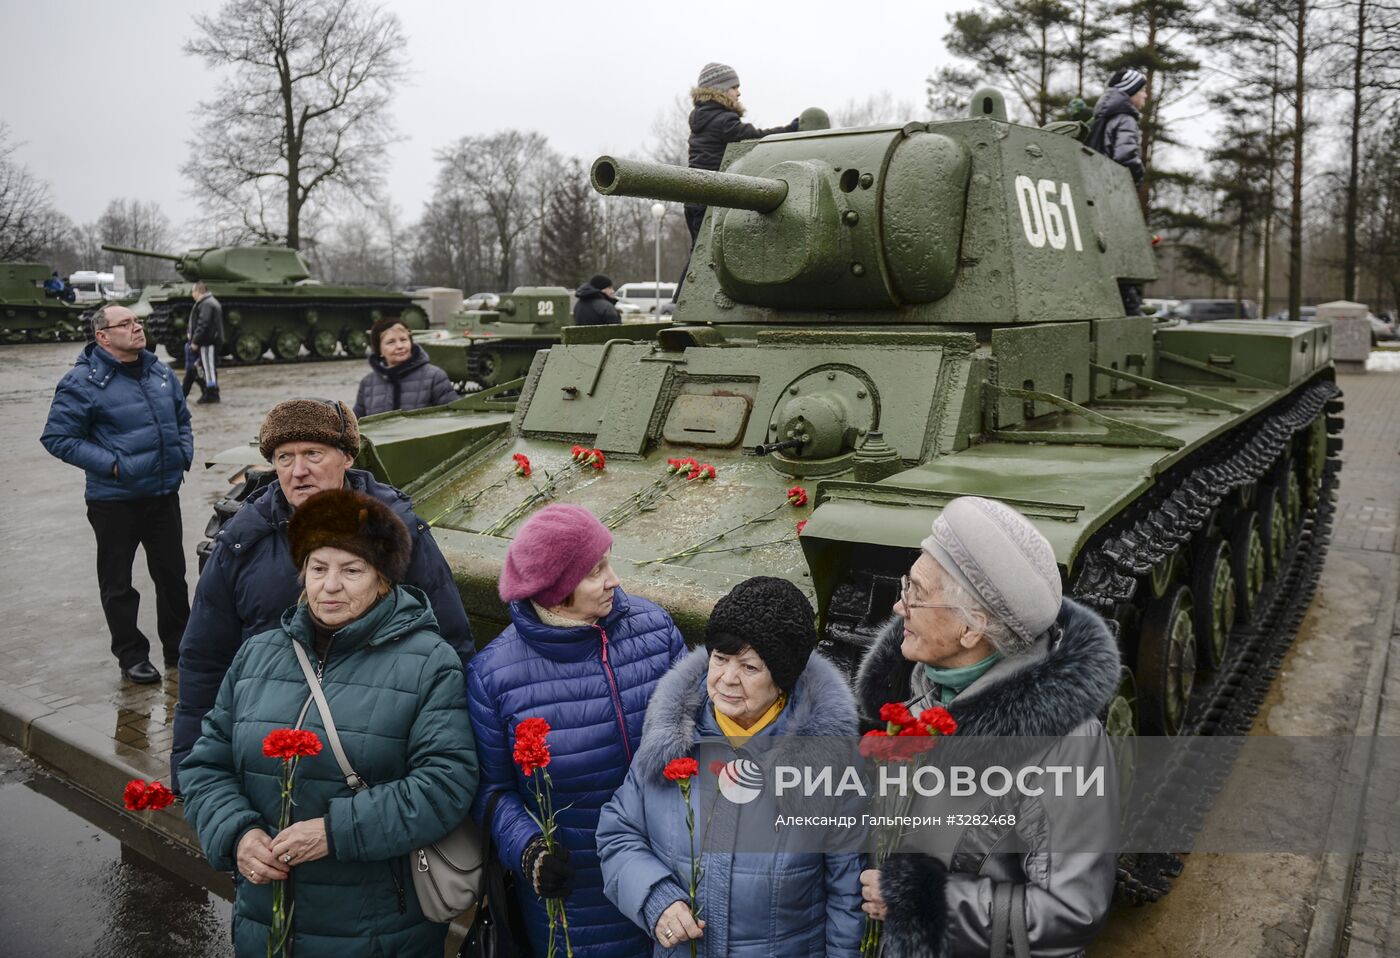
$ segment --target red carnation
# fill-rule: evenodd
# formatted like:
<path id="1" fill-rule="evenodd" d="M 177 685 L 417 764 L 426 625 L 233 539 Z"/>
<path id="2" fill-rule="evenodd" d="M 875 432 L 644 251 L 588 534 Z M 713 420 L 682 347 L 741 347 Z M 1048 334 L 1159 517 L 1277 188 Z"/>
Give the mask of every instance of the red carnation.
<path id="1" fill-rule="evenodd" d="M 535 770 L 546 767 L 551 762 L 551 754 L 545 738 L 551 729 L 548 723 L 544 718 L 533 717 L 521 721 L 516 727 L 516 740 L 513 752 L 513 759 L 526 777 L 532 776 Z"/>
<path id="2" fill-rule="evenodd" d="M 673 781 L 687 781 L 698 773 L 698 762 L 693 758 L 684 757 L 671 760 L 665 767 L 663 773 L 666 778 Z"/>
<path id="3" fill-rule="evenodd" d="M 919 723 L 925 726 L 933 733 L 946 736 L 955 734 L 958 725 L 955 720 L 945 708 L 940 706 L 923 710 L 920 714 L 918 719 Z"/>
<path id="4" fill-rule="evenodd" d="M 699 478 L 703 480 L 712 479 L 716 478 L 717 474 L 715 467 L 707 463 L 702 465 L 701 464 Z"/>
<path id="5" fill-rule="evenodd" d="M 530 461 L 526 455 L 521 453 L 517 453 L 512 456 L 515 463 L 515 471 L 517 475 L 528 478 L 532 473 L 532 469 Z"/>
<path id="6" fill-rule="evenodd" d="M 666 461 L 668 466 L 667 471 L 674 474 L 681 471 L 681 460 L 677 458 L 670 458 Z"/>
<path id="7" fill-rule="evenodd" d="M 796 525 L 796 530 L 798 535 L 801 535 L 805 526 L 809 520 L 804 519 L 799 521 Z"/>
<path id="8" fill-rule="evenodd" d="M 571 449 L 572 458 L 577 461 L 588 451 L 585 447 L 575 444 Z"/>
<path id="9" fill-rule="evenodd" d="M 711 773 L 717 777 L 723 772 L 726 766 L 725 762 L 715 758 L 708 766 Z"/>
<path id="10" fill-rule="evenodd" d="M 151 810 L 159 810 L 167 807 L 174 803 L 175 795 L 162 783 L 156 781 L 151 783 L 146 792 L 146 807 Z"/>
<path id="11" fill-rule="evenodd" d="M 605 466 L 605 456 L 601 450 L 594 448 L 588 452 L 585 461 L 593 466 L 596 470 L 603 470 Z"/>
<path id="12" fill-rule="evenodd" d="M 888 725 L 895 725 L 900 728 L 904 728 L 914 725 L 915 719 L 904 704 L 892 701 L 881 706 L 879 713 L 880 719 Z M 895 734 L 894 729 L 889 729 L 889 734 Z"/>
<path id="13" fill-rule="evenodd" d="M 128 782 L 123 791 L 123 802 L 125 809 L 133 811 L 160 810 L 174 803 L 175 796 L 167 787 L 158 781 L 147 782 L 141 779 L 133 779 Z"/>
<path id="14" fill-rule="evenodd" d="M 808 495 L 806 489 L 800 486 L 792 486 L 787 492 L 787 499 L 790 505 L 799 508 L 806 505 L 808 501 Z"/>
<path id="15" fill-rule="evenodd" d="M 263 743 L 263 751 L 265 756 L 288 761 L 302 757 L 314 756 L 322 750 L 322 744 L 316 733 L 301 729 L 275 729 L 266 736 Z"/>
<path id="16" fill-rule="evenodd" d="M 876 729 L 868 732 L 859 740 L 859 752 L 865 758 L 875 760 L 887 760 L 891 754 L 894 739 L 883 730 Z"/>

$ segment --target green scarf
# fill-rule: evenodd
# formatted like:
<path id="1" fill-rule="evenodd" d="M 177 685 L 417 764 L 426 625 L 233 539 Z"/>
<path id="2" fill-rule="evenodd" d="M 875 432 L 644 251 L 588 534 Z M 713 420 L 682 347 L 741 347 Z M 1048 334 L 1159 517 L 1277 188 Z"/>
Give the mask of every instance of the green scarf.
<path id="1" fill-rule="evenodd" d="M 928 680 L 940 689 L 940 704 L 946 706 L 959 694 L 988 671 L 1001 657 L 999 653 L 994 652 L 975 664 L 944 670 L 928 664 L 923 665 Z"/>

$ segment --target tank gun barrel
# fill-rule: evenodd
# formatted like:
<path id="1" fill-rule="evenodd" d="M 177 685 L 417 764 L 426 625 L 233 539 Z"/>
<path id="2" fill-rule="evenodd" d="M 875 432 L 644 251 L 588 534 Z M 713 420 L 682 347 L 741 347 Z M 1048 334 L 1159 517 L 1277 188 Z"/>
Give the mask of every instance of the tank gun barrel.
<path id="1" fill-rule="evenodd" d="M 603 195 L 630 196 L 698 205 L 749 210 L 764 213 L 777 209 L 788 196 L 788 184 L 781 179 L 701 170 L 649 162 L 618 159 L 607 155 L 597 158 L 591 167 L 591 181 L 595 190 Z"/>
<path id="2" fill-rule="evenodd" d="M 183 258 L 179 255 L 111 244 L 102 244 L 101 249 L 108 251 L 123 254 L 161 259 L 174 262 L 178 262 Z"/>

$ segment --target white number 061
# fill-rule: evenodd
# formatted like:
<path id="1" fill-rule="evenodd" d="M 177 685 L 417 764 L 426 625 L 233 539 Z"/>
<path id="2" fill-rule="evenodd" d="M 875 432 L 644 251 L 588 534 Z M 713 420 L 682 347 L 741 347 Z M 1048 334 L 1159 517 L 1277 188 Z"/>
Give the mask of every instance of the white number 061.
<path id="1" fill-rule="evenodd" d="M 1063 182 L 1057 186 L 1052 180 L 1044 179 L 1034 182 L 1027 176 L 1019 175 L 1014 182 L 1024 231 L 1028 242 L 1035 248 L 1043 248 L 1047 241 L 1054 250 L 1064 250 L 1068 239 L 1072 239 L 1074 250 L 1083 252 L 1082 242 L 1070 186 Z M 1065 224 L 1067 218 L 1070 236 L 1066 235 Z"/>

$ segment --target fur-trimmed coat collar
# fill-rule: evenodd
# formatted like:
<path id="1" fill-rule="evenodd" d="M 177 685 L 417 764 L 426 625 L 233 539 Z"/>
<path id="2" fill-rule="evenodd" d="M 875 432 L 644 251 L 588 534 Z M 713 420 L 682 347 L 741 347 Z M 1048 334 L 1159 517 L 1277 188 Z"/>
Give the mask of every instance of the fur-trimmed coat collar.
<path id="1" fill-rule="evenodd" d="M 708 651 L 702 646 L 684 656 L 659 682 L 648 707 L 641 743 L 632 763 L 644 780 L 661 778 L 666 763 L 675 757 L 690 754 L 695 746 L 703 708 L 710 707 L 705 682 L 708 666 Z M 814 651 L 778 719 L 765 733 L 809 737 L 851 737 L 857 734 L 858 724 L 854 700 L 839 671 Z"/>
<path id="2" fill-rule="evenodd" d="M 1073 600 L 1065 599 L 1055 625 L 1038 639 L 1026 653 L 1002 659 L 947 707 L 958 723 L 958 736 L 1013 736 L 1048 738 L 1066 735 L 1082 723 L 1103 713 L 1119 684 L 1120 656 L 1116 642 L 1102 618 Z M 872 726 L 878 723 L 878 712 L 883 703 L 909 701 L 914 664 L 902 657 L 903 619 L 891 619 L 861 663 L 854 686 L 864 722 Z"/>
<path id="3" fill-rule="evenodd" d="M 732 90 L 723 90 L 711 87 L 692 87 L 690 94 L 694 106 L 699 106 L 704 103 L 715 103 L 741 116 L 746 112 L 745 106 L 734 95 Z"/>

